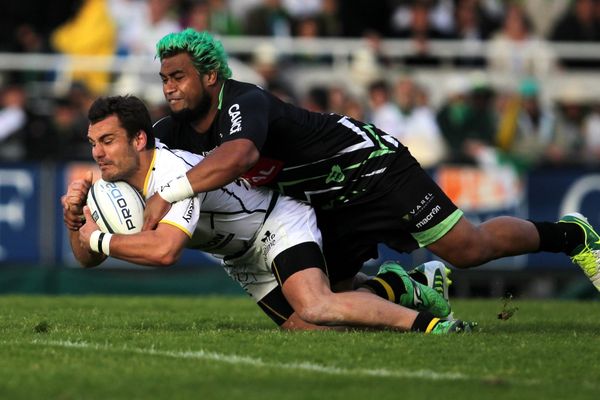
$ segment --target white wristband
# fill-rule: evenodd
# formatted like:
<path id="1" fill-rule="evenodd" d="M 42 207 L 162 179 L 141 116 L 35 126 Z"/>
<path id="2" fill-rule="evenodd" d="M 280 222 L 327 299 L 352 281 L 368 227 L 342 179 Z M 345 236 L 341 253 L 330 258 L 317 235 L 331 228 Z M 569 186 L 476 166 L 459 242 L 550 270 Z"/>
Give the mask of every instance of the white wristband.
<path id="1" fill-rule="evenodd" d="M 108 256 L 110 255 L 110 242 L 113 235 L 109 233 L 105 233 L 97 230 L 90 235 L 90 241 L 89 243 L 90 247 L 94 252 L 101 253 Z"/>
<path id="2" fill-rule="evenodd" d="M 158 193 L 166 202 L 172 203 L 186 199 L 194 196 L 194 192 L 190 183 L 186 175 L 185 174 L 172 180 L 165 185 L 161 187 Z"/>

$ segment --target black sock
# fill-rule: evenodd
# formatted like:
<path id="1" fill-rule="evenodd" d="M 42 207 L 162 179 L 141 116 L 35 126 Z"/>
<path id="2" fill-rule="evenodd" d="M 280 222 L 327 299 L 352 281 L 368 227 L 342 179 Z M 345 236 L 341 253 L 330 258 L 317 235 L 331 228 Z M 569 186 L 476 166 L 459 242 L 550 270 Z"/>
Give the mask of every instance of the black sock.
<path id="1" fill-rule="evenodd" d="M 401 295 L 406 293 L 406 288 L 402 279 L 396 274 L 392 272 L 386 272 L 386 273 L 378 275 L 364 282 L 362 286 L 366 286 L 372 289 L 378 296 L 398 304 Z"/>
<path id="2" fill-rule="evenodd" d="M 436 317 L 428 311 L 421 311 L 417 316 L 411 328 L 411 331 L 420 332 L 429 332 L 437 323 L 440 319 Z"/>
<path id="3" fill-rule="evenodd" d="M 550 222 L 539 222 L 531 221 L 535 226 L 537 228 L 540 239 L 540 246 L 538 251 L 552 252 L 556 253 L 563 252 L 569 255 L 572 254 L 576 247 L 584 243 L 585 237 L 584 231 L 575 223 L 568 223 L 560 222 L 556 223 Z"/>
<path id="4" fill-rule="evenodd" d="M 428 286 L 427 278 L 425 274 L 419 271 L 417 271 L 413 270 L 413 271 L 408 272 L 409 275 L 413 280 L 426 286 Z"/>

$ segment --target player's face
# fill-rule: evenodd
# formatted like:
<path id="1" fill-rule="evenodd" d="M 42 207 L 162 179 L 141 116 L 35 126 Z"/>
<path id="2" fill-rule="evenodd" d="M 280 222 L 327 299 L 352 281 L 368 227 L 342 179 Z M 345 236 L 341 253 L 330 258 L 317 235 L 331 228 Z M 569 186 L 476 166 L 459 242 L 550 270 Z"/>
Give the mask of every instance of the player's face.
<path id="1" fill-rule="evenodd" d="M 178 119 L 192 121 L 200 120 L 205 116 L 210 108 L 212 97 L 208 92 L 202 80 L 202 77 L 195 68 L 188 53 L 181 53 L 170 57 L 164 58 L 161 63 L 161 68 L 160 75 L 163 85 L 163 93 L 167 101 L 173 116 Z"/>
<path id="2" fill-rule="evenodd" d="M 89 126 L 88 131 L 88 139 L 92 147 L 92 154 L 94 159 L 100 168 L 102 179 L 108 181 L 127 180 L 132 178 L 139 168 L 140 164 L 140 160 L 139 153 L 136 149 L 136 144 L 137 138 L 129 139 L 126 131 L 120 124 L 117 116 L 112 115 L 101 121 Z"/>

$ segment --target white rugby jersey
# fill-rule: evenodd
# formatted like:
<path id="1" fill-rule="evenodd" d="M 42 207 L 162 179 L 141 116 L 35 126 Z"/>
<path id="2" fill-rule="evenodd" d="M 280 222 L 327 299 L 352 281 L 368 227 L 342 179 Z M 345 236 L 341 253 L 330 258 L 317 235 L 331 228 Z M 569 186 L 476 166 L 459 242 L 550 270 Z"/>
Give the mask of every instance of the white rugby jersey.
<path id="1" fill-rule="evenodd" d="M 207 193 L 200 193 L 196 197 L 173 203 L 171 209 L 160 222 L 170 224 L 180 229 L 191 238 L 186 247 L 208 252 L 221 257 L 233 257 L 241 255 L 250 247 L 266 216 L 275 203 L 272 192 L 263 190 L 251 189 L 244 181 L 236 181 L 224 187 Z M 151 165 L 145 180 L 143 195 L 147 199 L 153 195 L 160 186 L 185 173 L 204 158 L 202 156 L 181 150 L 173 150 L 156 140 L 156 147 Z"/>

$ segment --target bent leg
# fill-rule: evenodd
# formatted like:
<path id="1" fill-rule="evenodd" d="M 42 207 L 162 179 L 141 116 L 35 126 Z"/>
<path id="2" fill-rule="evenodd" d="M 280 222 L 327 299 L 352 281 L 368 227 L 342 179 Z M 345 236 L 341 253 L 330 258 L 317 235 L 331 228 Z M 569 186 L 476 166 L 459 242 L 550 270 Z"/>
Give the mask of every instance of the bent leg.
<path id="1" fill-rule="evenodd" d="M 445 235 L 433 243 L 428 245 L 428 249 L 454 266 L 460 268 L 474 267 L 498 258 L 524 254 L 538 251 L 540 244 L 538 231 L 532 222 L 518 218 L 505 216 L 493 218 L 477 226 L 473 224 L 463 216 Z"/>
<path id="2" fill-rule="evenodd" d="M 370 293 L 361 291 L 334 293 L 330 290 L 328 279 L 320 268 L 309 268 L 292 274 L 283 284 L 283 293 L 287 300 L 301 319 L 311 324 L 333 326 L 358 326 L 378 328 L 388 328 L 405 331 L 410 330 L 417 316 L 417 312 L 390 302 Z"/>

